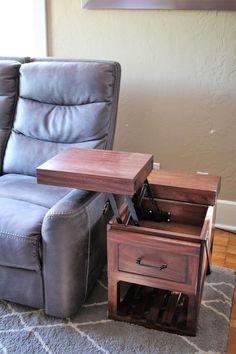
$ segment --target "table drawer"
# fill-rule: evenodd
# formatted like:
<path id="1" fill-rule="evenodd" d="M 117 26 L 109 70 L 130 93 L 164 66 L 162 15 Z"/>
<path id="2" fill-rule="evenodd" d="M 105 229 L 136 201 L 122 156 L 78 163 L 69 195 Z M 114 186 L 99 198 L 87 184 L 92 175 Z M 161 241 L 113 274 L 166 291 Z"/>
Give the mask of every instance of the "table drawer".
<path id="1" fill-rule="evenodd" d="M 190 264 L 190 256 L 171 252 L 172 251 L 166 250 L 159 250 L 158 247 L 153 248 L 145 247 L 137 245 L 133 246 L 126 244 L 119 244 L 118 249 L 118 267 L 119 271 L 121 271 L 152 277 L 173 281 L 180 283 L 184 283 L 188 282 L 188 272 Z"/>
<path id="2" fill-rule="evenodd" d="M 140 226 L 135 226 L 131 223 L 127 225 L 121 224 L 114 222 L 108 226 L 108 271 L 114 273 L 114 276 L 124 281 L 148 286 L 191 294 L 196 294 L 197 290 L 201 288 L 204 280 L 207 264 L 207 257 L 205 245 L 205 241 L 209 238 L 209 248 L 210 250 L 212 239 L 211 227 L 214 213 L 214 208 L 200 205 L 170 201 L 157 201 L 161 210 L 165 212 L 170 211 L 171 215 L 171 222 L 156 222 L 152 220 L 140 220 Z M 149 201 L 144 200 L 144 208 Z"/>
<path id="3" fill-rule="evenodd" d="M 126 282 L 140 284 L 147 286 L 192 294 L 196 294 L 197 288 L 200 259 L 200 244 L 193 242 L 172 239 L 139 233 L 128 232 L 123 232 L 120 230 L 109 229 L 108 234 L 108 273 L 113 275 L 116 278 Z"/>

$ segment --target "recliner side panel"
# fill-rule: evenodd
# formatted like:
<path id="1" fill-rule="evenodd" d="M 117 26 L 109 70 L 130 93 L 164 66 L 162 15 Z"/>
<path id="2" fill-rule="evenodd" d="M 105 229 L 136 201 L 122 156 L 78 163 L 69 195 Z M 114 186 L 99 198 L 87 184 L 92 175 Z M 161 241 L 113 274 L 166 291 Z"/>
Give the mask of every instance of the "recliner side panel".
<path id="1" fill-rule="evenodd" d="M 15 107 L 18 94 L 18 83 L 20 64 L 19 62 L 8 60 L 0 60 L 0 175 L 2 172 L 2 163 L 6 145 L 12 127 L 15 110 Z"/>

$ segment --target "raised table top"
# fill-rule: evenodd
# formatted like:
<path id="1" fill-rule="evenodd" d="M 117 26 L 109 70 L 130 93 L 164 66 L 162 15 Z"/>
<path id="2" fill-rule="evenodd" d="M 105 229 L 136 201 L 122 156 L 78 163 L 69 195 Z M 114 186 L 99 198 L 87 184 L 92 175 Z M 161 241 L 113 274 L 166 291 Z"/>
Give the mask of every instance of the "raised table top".
<path id="1" fill-rule="evenodd" d="M 116 151 L 95 149 L 90 149 L 68 148 L 43 164 L 37 168 L 37 182 L 43 184 L 63 186 L 101 192 L 108 192 L 116 194 L 133 195 L 143 184 L 153 167 L 153 155 L 149 154 Z"/>

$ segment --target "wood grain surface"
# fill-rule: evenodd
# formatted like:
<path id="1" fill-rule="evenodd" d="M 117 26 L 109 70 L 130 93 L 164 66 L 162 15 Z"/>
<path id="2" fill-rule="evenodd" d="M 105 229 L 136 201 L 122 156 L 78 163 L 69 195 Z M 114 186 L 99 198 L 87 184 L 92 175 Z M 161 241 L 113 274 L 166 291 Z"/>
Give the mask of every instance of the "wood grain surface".
<path id="1" fill-rule="evenodd" d="M 151 186 L 153 193 L 156 198 L 160 198 L 190 202 L 201 204 L 211 205 L 215 205 L 217 196 L 219 192 L 221 179 L 217 176 L 195 173 L 189 173 L 181 171 L 173 171 L 165 170 L 159 169 L 161 170 L 153 170 L 148 177 L 148 180 Z"/>
<path id="2" fill-rule="evenodd" d="M 152 169 L 153 163 L 153 156 L 150 154 L 134 153 L 106 150 L 69 148 L 60 153 L 42 165 L 37 168 L 37 179 L 38 183 L 53 185 L 57 185 L 94 191 L 103 192 L 109 192 L 117 194 L 132 195 L 140 188 Z"/>

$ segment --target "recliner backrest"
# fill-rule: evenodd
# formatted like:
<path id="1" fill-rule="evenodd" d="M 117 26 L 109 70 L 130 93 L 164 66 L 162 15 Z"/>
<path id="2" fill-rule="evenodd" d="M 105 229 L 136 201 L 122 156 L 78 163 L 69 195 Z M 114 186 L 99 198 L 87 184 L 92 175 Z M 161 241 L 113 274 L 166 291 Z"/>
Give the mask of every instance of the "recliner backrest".
<path id="1" fill-rule="evenodd" d="M 3 167 L 3 173 L 13 173 L 31 175 L 35 175 L 37 166 L 49 159 L 60 151 L 67 147 L 111 148 L 113 143 L 118 100 L 120 69 L 119 64 L 113 62 L 81 61 L 61 61 L 36 61 L 21 65 L 20 74 L 19 97 L 17 103 L 15 116 L 5 153 Z"/>

